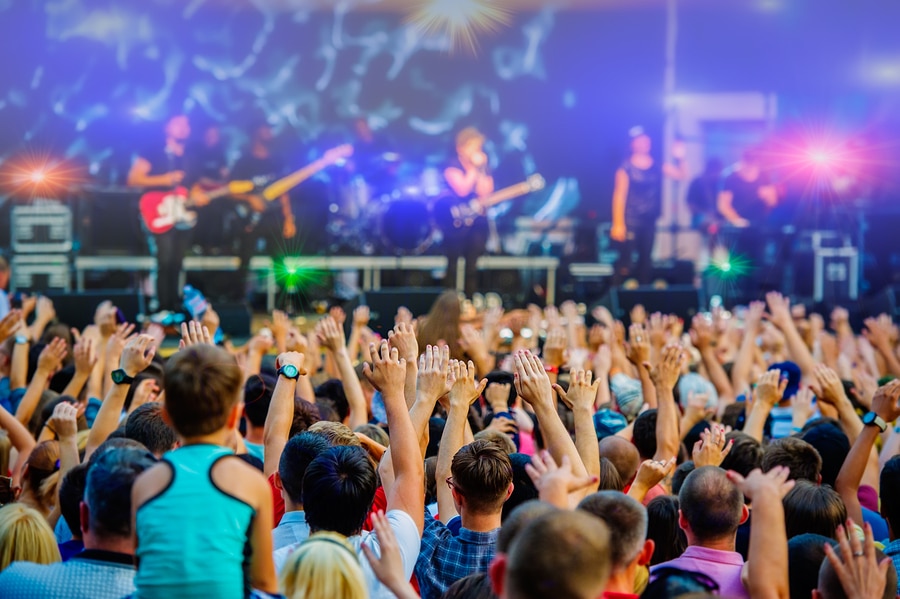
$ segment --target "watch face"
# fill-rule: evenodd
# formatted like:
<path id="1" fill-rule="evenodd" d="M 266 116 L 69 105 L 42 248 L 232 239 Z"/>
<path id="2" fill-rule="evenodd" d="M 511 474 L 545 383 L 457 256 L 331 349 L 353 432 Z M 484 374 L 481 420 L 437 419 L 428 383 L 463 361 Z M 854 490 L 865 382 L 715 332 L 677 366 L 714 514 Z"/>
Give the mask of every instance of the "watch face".
<path id="1" fill-rule="evenodd" d="M 299 371 L 297 367 L 289 364 L 282 367 L 282 371 L 285 376 L 289 378 L 295 378 L 299 375 Z"/>
<path id="2" fill-rule="evenodd" d="M 114 383 L 118 384 L 123 382 L 127 375 L 123 370 L 114 370 L 111 375 Z"/>
<path id="3" fill-rule="evenodd" d="M 870 424 L 874 422 L 876 416 L 874 412 L 870 412 L 866 414 L 865 414 L 863 418 L 863 420 L 864 424 Z"/>

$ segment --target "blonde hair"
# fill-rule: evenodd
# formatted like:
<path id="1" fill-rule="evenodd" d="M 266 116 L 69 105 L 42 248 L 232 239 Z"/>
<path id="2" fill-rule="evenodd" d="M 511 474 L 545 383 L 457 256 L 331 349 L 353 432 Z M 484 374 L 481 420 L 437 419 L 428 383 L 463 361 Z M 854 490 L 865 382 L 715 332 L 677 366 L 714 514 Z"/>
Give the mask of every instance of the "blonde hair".
<path id="1" fill-rule="evenodd" d="M 49 564 L 62 561 L 53 531 L 45 519 L 38 511 L 17 502 L 0 508 L 0 572 L 16 561 L 26 561 L 41 564 Z"/>
<path id="2" fill-rule="evenodd" d="M 357 554 L 344 536 L 330 532 L 320 532 L 311 536 L 305 541 L 291 554 L 282 571 L 280 578 L 280 589 L 287 599 L 330 599 L 334 597 L 340 597 L 344 599 L 366 599 L 368 595 L 367 587 Z"/>

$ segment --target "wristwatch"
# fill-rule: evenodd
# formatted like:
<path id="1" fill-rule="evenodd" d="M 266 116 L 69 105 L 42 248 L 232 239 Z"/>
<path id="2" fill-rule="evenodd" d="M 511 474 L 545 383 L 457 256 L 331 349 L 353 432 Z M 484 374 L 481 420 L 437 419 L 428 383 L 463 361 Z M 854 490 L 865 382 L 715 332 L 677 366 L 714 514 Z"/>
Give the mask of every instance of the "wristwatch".
<path id="1" fill-rule="evenodd" d="M 118 369 L 111 372 L 111 377 L 113 381 L 116 385 L 130 384 L 134 381 L 134 377 L 129 376 L 124 369 Z"/>
<path id="2" fill-rule="evenodd" d="M 880 417 L 876 413 L 872 412 L 868 412 L 862 419 L 863 424 L 869 426 L 875 426 L 879 428 L 880 432 L 884 432 L 887 428 L 887 423 Z"/>
<path id="3" fill-rule="evenodd" d="M 17 334 L 15 337 L 15 344 L 20 345 L 24 345 L 29 344 L 30 340 L 28 336 L 23 334 Z"/>
<path id="4" fill-rule="evenodd" d="M 296 380 L 300 377 L 300 372 L 298 368 L 294 365 L 290 364 L 286 364 L 280 368 L 277 372 L 278 376 L 283 376 L 289 379 Z"/>

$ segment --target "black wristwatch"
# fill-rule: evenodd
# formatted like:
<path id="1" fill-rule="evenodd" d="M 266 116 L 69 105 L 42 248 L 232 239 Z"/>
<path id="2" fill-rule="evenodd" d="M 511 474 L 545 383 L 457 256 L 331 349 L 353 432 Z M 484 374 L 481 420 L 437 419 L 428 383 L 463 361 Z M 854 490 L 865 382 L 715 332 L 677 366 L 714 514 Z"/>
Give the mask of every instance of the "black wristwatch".
<path id="1" fill-rule="evenodd" d="M 875 426 L 879 428 L 880 432 L 884 433 L 887 428 L 887 423 L 879 416 L 874 412 L 868 412 L 862 419 L 863 424 L 869 426 Z"/>
<path id="2" fill-rule="evenodd" d="M 124 369 L 118 369 L 111 372 L 111 377 L 113 381 L 116 385 L 130 384 L 134 381 L 134 377 L 129 376 Z"/>
<path id="3" fill-rule="evenodd" d="M 278 375 L 289 379 L 296 380 L 300 377 L 300 373 L 299 369 L 295 366 L 291 364 L 286 364 L 280 368 L 277 372 Z"/>

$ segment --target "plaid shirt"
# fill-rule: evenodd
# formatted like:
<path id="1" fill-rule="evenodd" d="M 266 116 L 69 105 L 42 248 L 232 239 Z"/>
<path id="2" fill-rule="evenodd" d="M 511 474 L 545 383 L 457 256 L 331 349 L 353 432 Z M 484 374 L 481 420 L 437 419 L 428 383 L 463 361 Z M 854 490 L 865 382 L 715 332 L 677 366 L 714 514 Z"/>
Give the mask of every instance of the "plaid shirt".
<path id="1" fill-rule="evenodd" d="M 900 538 L 891 542 L 884 547 L 883 551 L 886 556 L 890 557 L 897 571 L 900 572 Z M 898 587 L 897 591 L 900 595 L 900 582 L 898 582 Z"/>
<path id="2" fill-rule="evenodd" d="M 415 569 L 422 599 L 437 599 L 456 581 L 472 574 L 486 572 L 495 554 L 496 544 L 499 529 L 488 532 L 475 532 L 461 527 L 458 536 L 454 536 L 445 524 L 426 514 L 424 529 L 420 552 Z"/>

